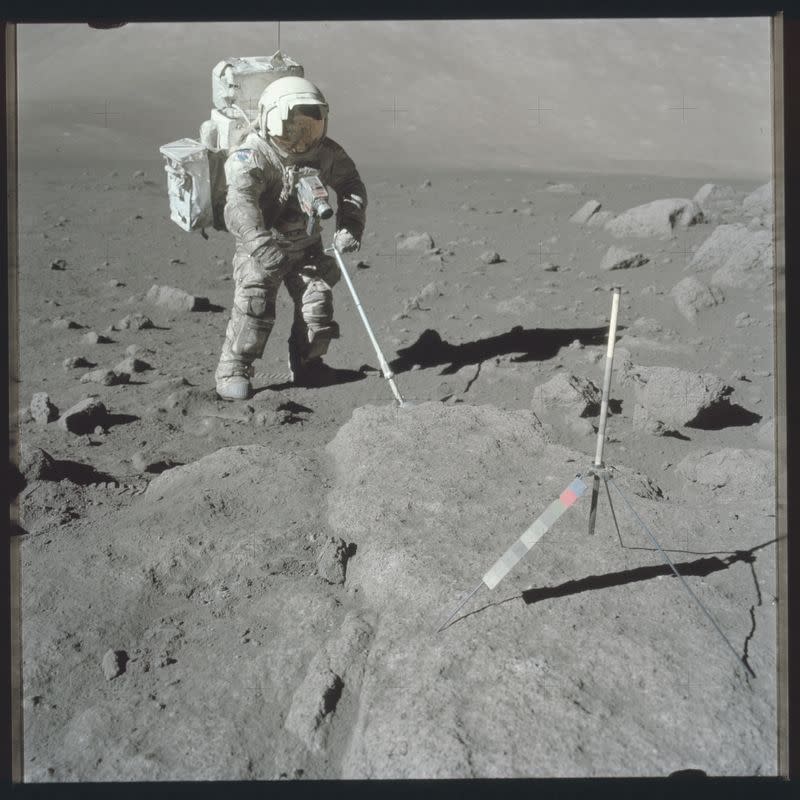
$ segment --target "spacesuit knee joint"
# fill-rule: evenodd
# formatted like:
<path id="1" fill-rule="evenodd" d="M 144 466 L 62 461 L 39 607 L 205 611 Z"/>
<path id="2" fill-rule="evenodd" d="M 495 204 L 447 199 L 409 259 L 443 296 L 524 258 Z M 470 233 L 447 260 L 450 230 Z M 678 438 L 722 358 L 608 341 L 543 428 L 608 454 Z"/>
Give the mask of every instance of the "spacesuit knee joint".
<path id="1" fill-rule="evenodd" d="M 247 287 L 237 291 L 228 332 L 232 353 L 253 359 L 261 357 L 274 323 L 274 301 L 270 302 L 269 293 L 263 289 L 252 287 Z"/>

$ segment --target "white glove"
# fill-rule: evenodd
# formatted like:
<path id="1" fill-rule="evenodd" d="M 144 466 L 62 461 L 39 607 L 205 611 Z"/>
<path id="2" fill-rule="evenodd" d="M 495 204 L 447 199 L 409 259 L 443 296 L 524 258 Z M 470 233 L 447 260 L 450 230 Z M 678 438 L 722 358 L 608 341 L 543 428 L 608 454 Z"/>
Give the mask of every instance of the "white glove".
<path id="1" fill-rule="evenodd" d="M 339 229 L 334 236 L 334 245 L 340 252 L 344 253 L 358 251 L 360 248 L 360 241 L 353 236 L 347 229 Z"/>

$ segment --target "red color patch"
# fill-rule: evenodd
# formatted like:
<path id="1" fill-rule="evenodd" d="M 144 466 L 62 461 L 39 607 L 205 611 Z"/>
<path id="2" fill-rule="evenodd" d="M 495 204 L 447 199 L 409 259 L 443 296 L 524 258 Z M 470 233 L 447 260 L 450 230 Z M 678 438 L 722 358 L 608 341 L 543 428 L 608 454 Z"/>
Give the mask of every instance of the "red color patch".
<path id="1" fill-rule="evenodd" d="M 577 499 L 578 497 L 574 491 L 568 488 L 567 488 L 560 495 L 559 499 L 564 506 L 567 507 L 571 506 Z"/>

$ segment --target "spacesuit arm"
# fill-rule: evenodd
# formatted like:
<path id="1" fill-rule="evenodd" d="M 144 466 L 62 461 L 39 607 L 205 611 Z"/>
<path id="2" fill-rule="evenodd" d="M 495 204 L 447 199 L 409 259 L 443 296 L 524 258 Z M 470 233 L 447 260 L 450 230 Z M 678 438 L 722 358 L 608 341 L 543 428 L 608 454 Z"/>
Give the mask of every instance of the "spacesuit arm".
<path id="1" fill-rule="evenodd" d="M 366 188 L 360 177 L 354 162 L 339 145 L 335 145 L 331 170 L 330 185 L 337 194 L 337 217 L 336 224 L 337 230 L 346 229 L 358 240 L 362 240 L 365 225 L 367 200 Z"/>
<path id="2" fill-rule="evenodd" d="M 256 151 L 248 149 L 240 149 L 232 152 L 225 164 L 225 171 L 227 182 L 227 197 L 224 212 L 226 227 L 236 237 L 237 244 L 266 267 L 275 267 L 284 260 L 285 254 L 281 246 L 282 238 L 278 232 L 265 226 L 260 199 L 268 187 L 262 164 Z"/>

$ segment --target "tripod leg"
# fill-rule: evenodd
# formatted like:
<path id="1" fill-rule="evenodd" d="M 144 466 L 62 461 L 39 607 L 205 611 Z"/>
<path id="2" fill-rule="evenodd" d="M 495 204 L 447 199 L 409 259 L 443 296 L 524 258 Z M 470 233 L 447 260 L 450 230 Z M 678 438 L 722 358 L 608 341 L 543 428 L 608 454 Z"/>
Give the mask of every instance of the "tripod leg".
<path id="1" fill-rule="evenodd" d="M 610 492 L 608 486 L 608 479 L 604 479 L 604 484 L 606 491 L 609 503 L 609 505 L 614 522 L 616 530 L 621 547 L 625 547 L 621 538 L 621 534 L 616 516 L 611 498 Z"/>
<path id="2" fill-rule="evenodd" d="M 599 476 L 595 475 L 593 481 L 589 521 L 589 534 L 593 536 L 595 529 L 595 524 L 598 500 L 600 479 Z"/>

